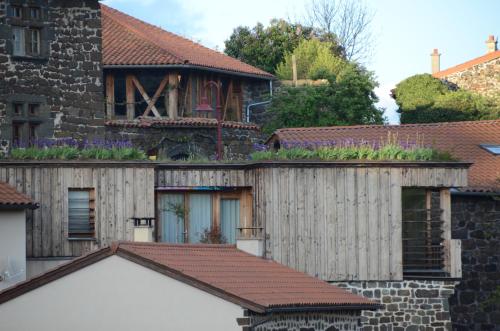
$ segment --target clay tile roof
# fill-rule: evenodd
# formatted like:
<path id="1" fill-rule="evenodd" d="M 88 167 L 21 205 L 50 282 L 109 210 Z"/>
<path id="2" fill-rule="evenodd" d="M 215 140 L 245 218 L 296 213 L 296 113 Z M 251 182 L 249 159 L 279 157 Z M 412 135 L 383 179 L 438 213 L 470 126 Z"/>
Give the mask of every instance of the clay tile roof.
<path id="1" fill-rule="evenodd" d="M 317 307 L 331 309 L 377 309 L 382 306 L 375 302 L 275 262 L 254 256 L 239 250 L 233 245 L 174 244 L 152 243 L 122 242 L 113 244 L 111 248 L 103 249 L 79 258 L 11 288 L 0 293 L 0 304 L 26 292 L 86 266 L 110 255 L 115 254 L 215 295 L 253 311 L 262 312 L 291 308 L 296 309 Z"/>
<path id="2" fill-rule="evenodd" d="M 375 141 L 386 140 L 389 133 L 396 134 L 399 140 L 403 143 L 407 141 L 412 142 L 420 141 L 425 145 L 429 145 L 439 150 L 449 152 L 456 158 L 462 161 L 473 162 L 472 166 L 469 170 L 469 176 L 468 180 L 470 189 L 492 191 L 500 191 L 500 156 L 492 154 L 479 145 L 486 144 L 500 145 L 500 120 L 453 122 L 425 124 L 388 125 L 372 125 L 300 128 L 278 129 L 268 141 L 269 144 L 277 141 L 281 143 L 309 143 L 332 142 L 341 143 L 348 139 L 354 139 L 358 141 Z"/>
<path id="3" fill-rule="evenodd" d="M 185 65 L 209 69 L 212 68 L 250 76 L 260 77 L 268 79 L 273 78 L 271 74 L 216 51 L 212 50 L 192 41 L 169 32 L 118 11 L 105 5 L 101 4 L 103 36 L 103 65 L 123 65 L 136 66 L 159 65 Z"/>
<path id="4" fill-rule="evenodd" d="M 149 118 L 142 117 L 132 120 L 110 120 L 105 122 L 106 126 L 116 127 L 139 128 L 157 128 L 180 127 L 186 127 L 190 128 L 195 127 L 202 127 L 215 128 L 217 125 L 217 120 L 213 118 L 184 118 L 172 119 L 164 118 L 160 119 L 156 118 Z M 260 127 L 252 123 L 247 123 L 231 121 L 222 121 L 222 127 L 226 128 L 252 130 L 259 131 Z"/>
<path id="5" fill-rule="evenodd" d="M 4 182 L 0 182 L 0 207 L 5 208 L 36 208 L 37 205 L 29 197 L 24 194 L 19 192 L 13 187 Z"/>
<path id="6" fill-rule="evenodd" d="M 463 71 L 476 65 L 484 63 L 500 58 L 500 50 L 492 52 L 463 63 L 444 70 L 438 72 L 433 74 L 434 77 L 439 78 L 444 78 L 454 73 L 458 72 Z"/>

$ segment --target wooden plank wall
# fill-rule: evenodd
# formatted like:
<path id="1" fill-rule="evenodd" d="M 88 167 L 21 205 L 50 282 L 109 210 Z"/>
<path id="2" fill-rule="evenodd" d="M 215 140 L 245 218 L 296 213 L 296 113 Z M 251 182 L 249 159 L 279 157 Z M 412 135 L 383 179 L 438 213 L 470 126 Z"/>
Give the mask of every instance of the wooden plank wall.
<path id="1" fill-rule="evenodd" d="M 266 248 L 268 257 L 294 268 L 329 281 L 358 280 L 402 280 L 401 189 L 405 186 L 440 187 L 466 186 L 467 182 L 466 169 L 458 168 L 349 167 L 289 167 L 241 169 L 156 169 L 156 186 L 231 186 L 252 187 L 254 214 L 254 226 L 264 226 L 266 236 Z"/>
<path id="2" fill-rule="evenodd" d="M 47 257 L 78 256 L 88 251 L 107 245 L 116 240 L 132 240 L 132 223 L 129 219 L 133 217 L 154 217 L 154 169 L 150 167 L 107 167 L 23 166 L 0 166 L 0 180 L 8 183 L 30 196 L 34 200 L 40 204 L 40 208 L 33 211 L 28 211 L 27 228 L 27 257 Z M 68 188 L 94 188 L 96 199 L 96 240 L 68 240 Z"/>

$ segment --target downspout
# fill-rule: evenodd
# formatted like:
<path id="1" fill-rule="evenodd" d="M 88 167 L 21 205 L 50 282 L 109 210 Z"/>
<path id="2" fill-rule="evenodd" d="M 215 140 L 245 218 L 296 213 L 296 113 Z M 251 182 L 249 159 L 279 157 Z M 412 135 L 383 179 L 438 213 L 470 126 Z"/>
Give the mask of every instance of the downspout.
<path id="1" fill-rule="evenodd" d="M 250 108 L 256 106 L 268 104 L 272 101 L 270 100 L 266 101 L 265 101 L 253 103 L 248 104 L 246 108 L 246 122 L 250 122 Z M 273 93 L 273 85 L 272 80 L 269 80 L 269 88 L 270 96 L 272 99 Z"/>

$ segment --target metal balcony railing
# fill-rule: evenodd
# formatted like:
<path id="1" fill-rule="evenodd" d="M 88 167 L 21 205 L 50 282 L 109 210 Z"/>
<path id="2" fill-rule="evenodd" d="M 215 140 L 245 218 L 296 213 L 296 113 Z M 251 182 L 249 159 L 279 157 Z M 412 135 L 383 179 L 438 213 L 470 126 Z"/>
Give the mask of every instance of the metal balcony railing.
<path id="1" fill-rule="evenodd" d="M 403 274 L 407 277 L 442 277 L 446 276 L 445 268 L 445 253 L 444 249 L 442 209 L 435 208 L 433 209 L 407 209 L 403 210 L 402 230 L 403 250 Z"/>

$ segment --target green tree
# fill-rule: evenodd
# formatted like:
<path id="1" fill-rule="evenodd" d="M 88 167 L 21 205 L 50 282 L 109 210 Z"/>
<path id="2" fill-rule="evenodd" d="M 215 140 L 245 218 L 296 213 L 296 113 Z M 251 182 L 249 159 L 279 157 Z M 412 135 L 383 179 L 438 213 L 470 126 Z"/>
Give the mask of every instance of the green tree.
<path id="1" fill-rule="evenodd" d="M 276 71 L 278 78 L 288 80 L 292 79 L 292 56 L 296 56 L 297 74 L 298 79 L 325 79 L 333 75 L 338 75 L 345 68 L 347 63 L 341 56 L 335 55 L 332 51 L 335 47 L 335 43 L 324 41 L 317 39 L 302 40 L 294 50 L 286 54 L 284 61 L 279 64 Z"/>
<path id="2" fill-rule="evenodd" d="M 399 108 L 398 111 L 401 115 L 401 123 L 425 123 L 491 119 L 500 118 L 500 106 L 493 99 L 482 96 L 473 92 L 462 90 L 454 90 L 442 81 L 433 77 L 428 74 L 420 74 L 408 78 L 399 83 L 393 91 L 393 95 Z"/>
<path id="3" fill-rule="evenodd" d="M 296 24 L 291 24 L 284 20 L 273 19 L 268 27 L 264 27 L 260 22 L 253 28 L 240 26 L 234 29 L 229 39 L 225 41 L 225 48 L 224 52 L 228 55 L 273 74 L 278 64 L 282 62 L 286 53 L 292 52 L 301 40 L 310 38 L 313 34 L 313 29 Z"/>
<path id="4" fill-rule="evenodd" d="M 369 124 L 380 124 L 384 122 L 383 111 L 374 105 L 378 100 L 373 91 L 377 85 L 372 73 L 353 65 L 348 65 L 344 70 L 342 76 L 331 76 L 328 80 L 328 84 L 316 86 L 288 87 L 283 87 L 275 96 L 268 111 L 270 122 L 264 129 L 269 134 L 278 128 L 287 127 L 300 127 Z"/>

